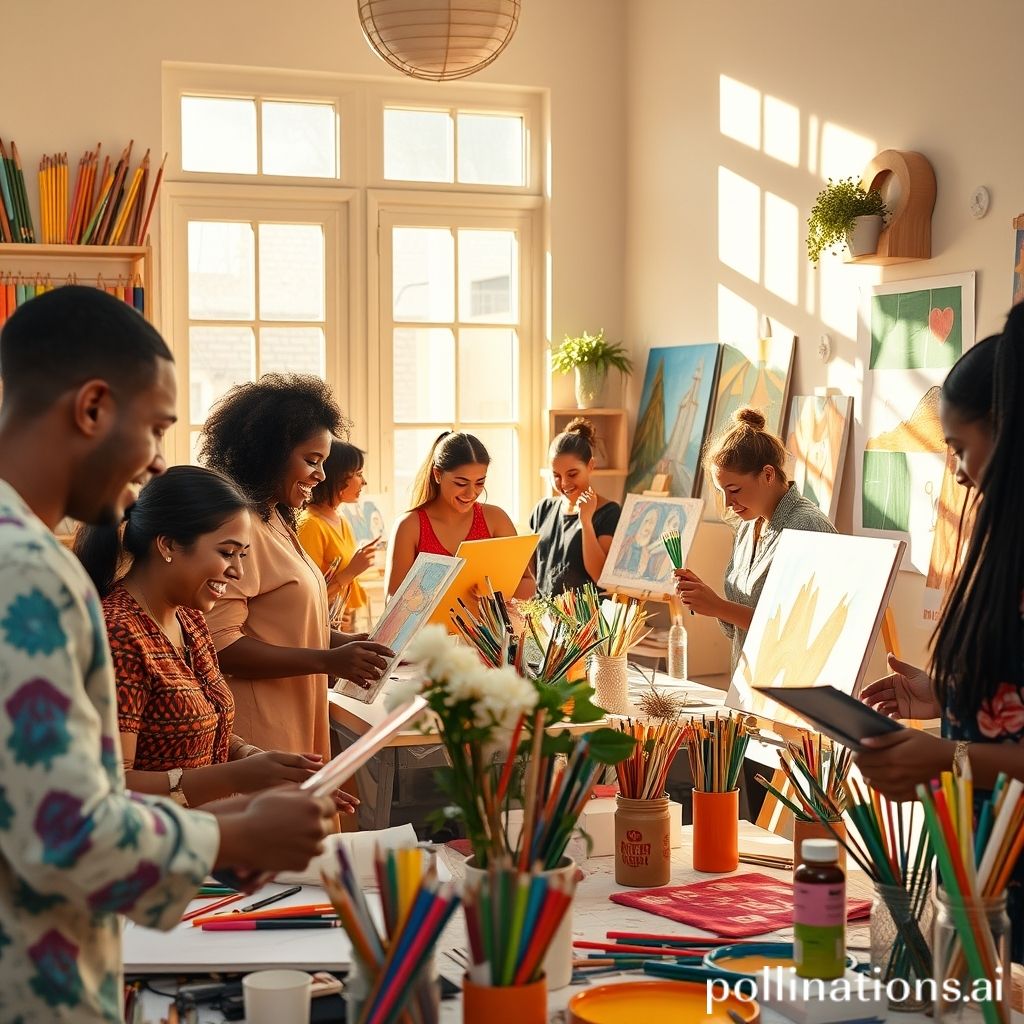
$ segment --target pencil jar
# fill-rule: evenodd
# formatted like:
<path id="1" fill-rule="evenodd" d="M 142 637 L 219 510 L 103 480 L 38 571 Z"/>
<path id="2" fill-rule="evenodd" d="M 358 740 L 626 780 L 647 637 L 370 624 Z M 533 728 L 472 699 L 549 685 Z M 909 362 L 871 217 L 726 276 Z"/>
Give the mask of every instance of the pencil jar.
<path id="1" fill-rule="evenodd" d="M 626 654 L 610 656 L 593 653 L 590 657 L 590 682 L 595 692 L 593 703 L 612 714 L 630 715 L 635 713 L 629 698 L 627 658 Z"/>
<path id="2" fill-rule="evenodd" d="M 523 985 L 503 986 L 476 985 L 467 974 L 463 983 L 463 1024 L 546 1024 L 548 1018 L 547 1009 L 547 983 L 543 975 L 535 982 Z"/>
<path id="3" fill-rule="evenodd" d="M 615 845 L 615 880 L 617 884 L 641 888 L 667 885 L 670 879 L 671 851 L 669 797 L 645 800 L 628 798 L 617 795 L 614 819 Z"/>
<path id="4" fill-rule="evenodd" d="M 702 791 L 695 788 L 692 792 L 693 810 L 693 866 L 695 870 L 710 873 L 721 873 L 735 871 L 738 867 L 739 789 L 722 792 Z"/>
<path id="5" fill-rule="evenodd" d="M 801 861 L 802 842 L 807 839 L 837 839 L 841 840 L 838 845 L 838 863 L 841 870 L 846 874 L 847 866 L 845 843 L 847 838 L 846 824 L 842 820 L 829 822 L 829 827 L 817 820 L 811 821 L 794 817 L 793 828 L 793 868 L 794 874 Z"/>
<path id="6" fill-rule="evenodd" d="M 948 1022 L 989 1021 L 1009 1022 L 1011 1001 L 1010 946 L 1011 928 L 1006 909 L 1006 893 L 976 901 L 965 900 L 941 887 L 936 888 L 933 945 L 936 1019 Z"/>
<path id="7" fill-rule="evenodd" d="M 870 955 L 871 977 L 886 985 L 889 1009 L 900 1012 L 919 1012 L 930 1008 L 931 1000 L 926 982 L 934 976 L 931 940 L 934 904 L 930 892 L 931 872 L 917 874 L 910 872 L 904 885 L 876 883 L 870 915 Z"/>
<path id="8" fill-rule="evenodd" d="M 417 974 L 411 979 L 406 1007 L 407 1014 L 411 1012 L 424 1024 L 438 1024 L 440 1017 L 440 982 L 435 958 L 432 954 L 424 961 Z M 367 1001 L 374 992 L 374 980 L 365 971 L 357 957 L 352 957 L 352 963 L 344 982 L 345 1020 L 357 1021 L 362 1017 Z"/>

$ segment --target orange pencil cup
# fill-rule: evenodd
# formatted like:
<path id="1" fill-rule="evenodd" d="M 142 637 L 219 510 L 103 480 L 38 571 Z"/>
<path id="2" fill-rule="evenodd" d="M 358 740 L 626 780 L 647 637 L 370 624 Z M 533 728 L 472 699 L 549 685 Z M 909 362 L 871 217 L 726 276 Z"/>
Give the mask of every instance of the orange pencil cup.
<path id="1" fill-rule="evenodd" d="M 546 1024 L 548 1018 L 547 1007 L 547 984 L 544 975 L 537 981 L 529 984 L 508 986 L 486 986 L 474 984 L 466 975 L 463 984 L 463 1024 Z"/>
<path id="2" fill-rule="evenodd" d="M 731 872 L 738 868 L 738 845 L 739 789 L 723 792 L 706 792 L 694 789 L 692 793 L 693 807 L 693 868 L 698 871 L 713 873 Z"/>

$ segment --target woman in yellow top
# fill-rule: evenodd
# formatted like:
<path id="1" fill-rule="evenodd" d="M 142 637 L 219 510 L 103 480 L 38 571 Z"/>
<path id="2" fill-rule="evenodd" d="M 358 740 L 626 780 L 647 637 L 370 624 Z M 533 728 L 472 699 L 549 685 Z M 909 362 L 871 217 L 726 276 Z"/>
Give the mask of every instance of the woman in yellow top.
<path id="1" fill-rule="evenodd" d="M 344 630 L 352 627 L 355 611 L 367 605 L 367 597 L 357 578 L 374 564 L 374 558 L 383 538 L 378 537 L 359 548 L 349 522 L 337 511 L 340 504 L 357 502 L 366 483 L 363 473 L 364 453 L 358 448 L 346 442 L 332 440 L 329 456 L 323 465 L 324 480 L 313 489 L 312 500 L 299 519 L 298 538 L 303 548 L 325 575 L 332 610 L 337 610 L 334 618 Z"/>

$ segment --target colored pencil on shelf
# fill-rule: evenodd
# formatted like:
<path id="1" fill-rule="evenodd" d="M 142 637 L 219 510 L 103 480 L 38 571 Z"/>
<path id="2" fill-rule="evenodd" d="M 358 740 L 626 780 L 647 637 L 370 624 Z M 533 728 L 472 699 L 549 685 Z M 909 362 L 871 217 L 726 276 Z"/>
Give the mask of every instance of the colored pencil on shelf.
<path id="1" fill-rule="evenodd" d="M 120 242 L 129 218 L 133 214 L 135 205 L 138 198 L 138 193 L 144 167 L 148 167 L 149 159 L 149 150 L 147 150 L 142 160 L 133 175 L 123 204 L 118 212 L 115 223 L 111 230 L 110 243 L 117 246 Z"/>
<path id="2" fill-rule="evenodd" d="M 134 241 L 134 245 L 144 245 L 146 236 L 164 173 L 165 166 L 167 159 L 167 154 L 165 154 L 162 161 L 156 176 L 145 215 L 143 219 L 138 233 Z"/>
<path id="3" fill-rule="evenodd" d="M 11 139 L 11 159 L 14 167 L 16 188 L 21 209 L 21 219 L 23 227 L 24 241 L 31 243 L 36 242 L 34 226 L 29 206 L 22 165 L 16 143 Z"/>

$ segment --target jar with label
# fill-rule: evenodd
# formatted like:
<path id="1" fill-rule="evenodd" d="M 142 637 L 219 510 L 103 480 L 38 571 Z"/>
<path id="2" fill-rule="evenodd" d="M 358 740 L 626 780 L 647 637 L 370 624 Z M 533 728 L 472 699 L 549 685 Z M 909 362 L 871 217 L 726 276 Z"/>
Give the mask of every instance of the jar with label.
<path id="1" fill-rule="evenodd" d="M 669 797 L 647 800 L 632 799 L 617 795 L 614 819 L 615 843 L 615 880 L 617 884 L 643 888 L 665 885 L 670 881 L 671 848 Z"/>
<path id="2" fill-rule="evenodd" d="M 797 977 L 827 980 L 842 977 L 845 972 L 846 878 L 838 863 L 838 845 L 835 840 L 810 839 L 804 841 L 800 852 L 801 862 L 794 876 L 794 958 Z"/>

